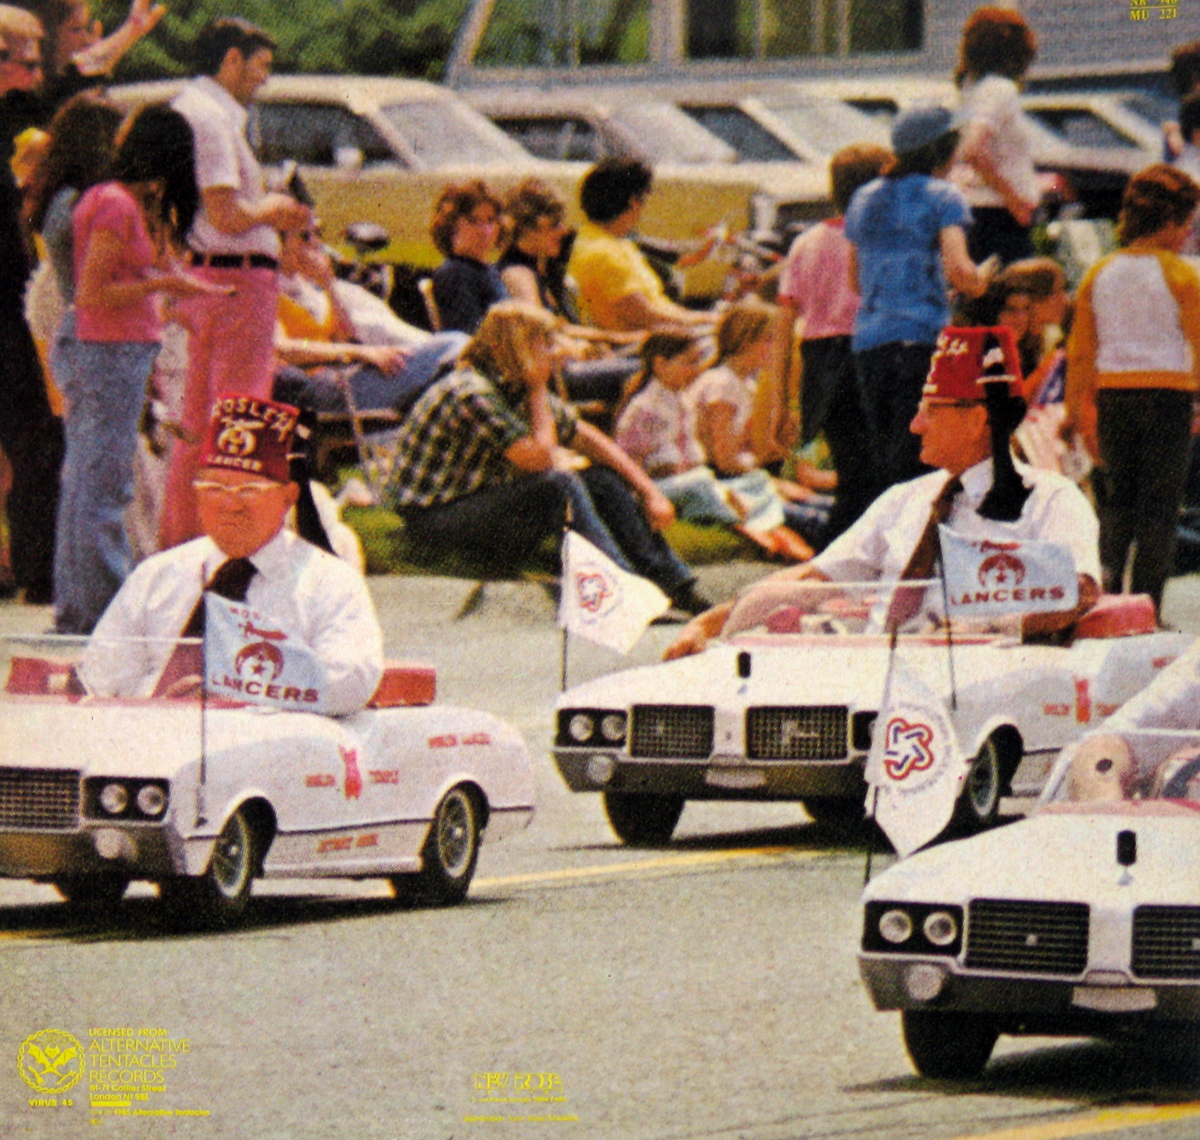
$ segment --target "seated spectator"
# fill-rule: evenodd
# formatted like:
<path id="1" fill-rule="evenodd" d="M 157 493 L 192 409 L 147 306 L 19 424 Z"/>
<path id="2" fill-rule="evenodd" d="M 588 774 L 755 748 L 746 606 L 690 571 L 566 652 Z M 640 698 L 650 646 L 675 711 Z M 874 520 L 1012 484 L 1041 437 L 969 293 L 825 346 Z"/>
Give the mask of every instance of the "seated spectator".
<path id="1" fill-rule="evenodd" d="M 624 569 L 639 573 L 658 584 L 681 610 L 696 613 L 705 606 L 694 590 L 694 575 L 658 533 L 675 519 L 674 509 L 652 480 L 615 444 L 548 391 L 553 365 L 554 319 L 542 310 L 516 301 L 494 305 L 463 354 L 461 367 L 429 388 L 412 409 L 402 428 L 386 493 L 415 541 L 426 548 L 456 548 L 488 567 L 510 564 L 529 554 L 547 537 L 559 538 L 567 523 Z"/>
<path id="2" fill-rule="evenodd" d="M 295 367 L 276 376 L 275 397 L 317 411 L 344 411 L 347 384 L 357 410 L 392 408 L 403 413 L 426 388 L 441 366 L 453 360 L 468 340 L 466 334 L 454 332 L 431 335 L 396 319 L 391 325 L 400 331 L 386 343 L 367 343 L 343 298 L 362 288 L 335 280 L 332 262 L 310 229 L 282 234 L 279 312 L 276 334 L 276 351 L 282 362 Z"/>
<path id="3" fill-rule="evenodd" d="M 445 187 L 436 204 L 431 231 L 434 244 L 446 259 L 432 274 L 434 297 L 442 330 L 474 334 L 490 306 L 508 297 L 508 292 L 496 268 L 486 260 L 496 250 L 500 229 L 501 204 L 482 181 Z"/>
<path id="4" fill-rule="evenodd" d="M 655 480 L 658 487 L 674 505 L 680 517 L 694 522 L 728 524 L 769 551 L 799 561 L 812 556 L 813 550 L 798 533 L 808 520 L 780 497 L 770 474 L 759 468 L 728 479 L 720 479 L 706 463 L 706 455 L 697 437 L 694 401 L 689 398 L 689 390 L 703 369 L 709 351 L 703 342 L 685 334 L 662 332 L 649 335 L 642 348 L 643 367 L 631 386 L 633 394 L 617 420 L 616 443 Z"/>
<path id="5" fill-rule="evenodd" d="M 559 331 L 556 339 L 562 364 L 562 375 L 567 396 L 574 400 L 601 400 L 610 406 L 617 404 L 627 380 L 638 370 L 635 356 L 614 354 L 613 345 L 633 346 L 641 339 L 638 333 L 607 332 L 579 324 L 574 302 L 566 286 L 566 265 L 575 236 L 563 223 L 565 204 L 550 187 L 536 179 L 525 179 L 506 201 L 505 215 L 511 228 L 509 241 L 496 266 L 509 293 L 515 299 L 543 308 L 560 319 Z"/>
<path id="6" fill-rule="evenodd" d="M 721 315 L 715 328 L 717 352 L 714 363 L 697 381 L 692 398 L 695 403 L 698 435 L 712 468 L 722 477 L 734 477 L 759 469 L 778 469 L 796 441 L 786 412 L 781 406 L 782 388 L 772 370 L 779 362 L 776 346 L 781 329 L 781 309 L 753 299 L 736 304 Z M 786 512 L 788 525 L 802 534 L 807 542 L 820 546 L 832 499 L 798 483 L 776 477 L 774 487 L 790 505 Z"/>
<path id="7" fill-rule="evenodd" d="M 652 170 L 633 159 L 607 159 L 596 165 L 584 178 L 580 193 L 580 205 L 587 219 L 576 237 L 568 268 L 577 285 L 585 322 L 602 329 L 622 331 L 709 327 L 713 315 L 684 308 L 668 299 L 661 281 L 631 237 L 640 218 L 652 181 Z"/>
<path id="8" fill-rule="evenodd" d="M 837 476 L 836 498 L 828 520 L 827 542 L 847 529 L 869 505 L 877 482 L 862 403 L 854 371 L 851 338 L 860 298 L 849 276 L 853 249 L 845 234 L 845 211 L 855 190 L 881 174 L 894 161 L 889 149 L 871 144 L 855 144 L 834 154 L 830 166 L 832 195 L 837 215 L 800 233 L 791 246 L 780 275 L 778 298 L 790 329 L 801 319 L 801 445 L 807 445 L 823 432 Z"/>

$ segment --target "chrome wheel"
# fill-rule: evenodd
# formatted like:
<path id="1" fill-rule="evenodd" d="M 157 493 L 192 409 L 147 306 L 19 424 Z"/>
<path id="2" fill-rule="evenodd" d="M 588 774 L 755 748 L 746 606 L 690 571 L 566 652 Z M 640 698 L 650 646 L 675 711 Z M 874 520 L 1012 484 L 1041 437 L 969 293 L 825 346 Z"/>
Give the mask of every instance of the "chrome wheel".
<path id="1" fill-rule="evenodd" d="M 252 858 L 253 844 L 253 833 L 242 812 L 238 810 L 226 823 L 215 844 L 209 874 L 213 887 L 226 899 L 234 900 L 248 893 L 254 870 Z"/>
<path id="2" fill-rule="evenodd" d="M 393 876 L 391 880 L 396 897 L 404 902 L 425 902 L 442 905 L 460 901 L 467 893 L 478 857 L 484 807 L 475 791 L 464 785 L 450 789 L 439 803 L 422 851 L 423 869 L 417 874 Z"/>

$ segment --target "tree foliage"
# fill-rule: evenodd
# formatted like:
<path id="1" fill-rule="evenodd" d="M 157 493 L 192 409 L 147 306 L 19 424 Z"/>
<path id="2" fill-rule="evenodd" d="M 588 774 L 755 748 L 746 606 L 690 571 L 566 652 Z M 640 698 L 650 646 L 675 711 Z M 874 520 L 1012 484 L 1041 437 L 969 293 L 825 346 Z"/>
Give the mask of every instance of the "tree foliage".
<path id="1" fill-rule="evenodd" d="M 238 15 L 262 27 L 277 40 L 276 70 L 286 72 L 406 76 L 440 80 L 457 31 L 471 0 L 235 0 L 166 0 L 169 11 L 157 28 L 122 60 L 117 77 L 121 82 L 191 74 L 191 47 L 199 30 L 211 20 L 224 15 Z M 128 10 L 128 0 L 91 0 L 94 13 L 109 32 L 119 25 Z"/>

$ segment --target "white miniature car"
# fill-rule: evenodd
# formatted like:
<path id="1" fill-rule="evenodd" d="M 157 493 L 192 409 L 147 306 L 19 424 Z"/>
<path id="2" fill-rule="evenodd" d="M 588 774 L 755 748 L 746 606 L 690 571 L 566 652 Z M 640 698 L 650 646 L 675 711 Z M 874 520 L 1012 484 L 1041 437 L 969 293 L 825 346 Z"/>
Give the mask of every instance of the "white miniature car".
<path id="1" fill-rule="evenodd" d="M 1033 815 L 1003 828 L 915 853 L 874 878 L 864 891 L 864 926 L 858 964 L 878 1010 L 901 1010 L 906 1046 L 918 1072 L 930 1078 L 968 1078 L 983 1070 L 999 1033 L 1138 1037 L 1160 1044 L 1188 1044 L 1200 1021 L 1200 751 L 1175 732 L 1143 763 L 1116 752 L 1088 751 L 1093 739 L 1064 752 Z"/>
<path id="2" fill-rule="evenodd" d="M 692 657 L 614 673 L 573 687 L 558 697 L 554 755 L 560 772 L 573 792 L 601 791 L 614 832 L 628 844 L 667 842 L 685 803 L 689 799 L 802 800 L 815 819 L 835 821 L 861 818 L 865 793 L 863 769 L 885 684 L 890 640 L 878 632 L 879 586 L 790 583 L 756 589 L 737 605 L 726 626 L 725 640 Z M 956 633 L 948 650 L 946 633 L 901 634 L 895 651 L 946 704 L 964 755 L 976 757 L 959 802 L 960 825 L 994 823 L 1005 795 L 1032 800 L 1041 790 L 1058 751 L 1152 680 L 1193 638 L 1158 630 L 1150 599 L 1107 598 L 1077 624 L 1069 644 L 1022 644 L 1017 637 Z"/>
<path id="3" fill-rule="evenodd" d="M 50 882 L 71 902 L 98 908 L 116 902 L 132 879 L 157 880 L 165 903 L 226 922 L 242 913 L 255 877 L 388 877 L 399 895 L 449 904 L 464 898 L 474 872 L 481 837 L 500 838 L 526 826 L 534 810 L 535 785 L 526 746 L 515 728 L 486 713 L 433 704 L 436 677 L 429 666 L 389 666 L 369 708 L 341 718 L 235 704 L 227 700 L 111 699 L 82 698 L 60 638 L 53 658 L 29 638 L 0 642 L 8 677 L 0 706 L 0 875 Z"/>

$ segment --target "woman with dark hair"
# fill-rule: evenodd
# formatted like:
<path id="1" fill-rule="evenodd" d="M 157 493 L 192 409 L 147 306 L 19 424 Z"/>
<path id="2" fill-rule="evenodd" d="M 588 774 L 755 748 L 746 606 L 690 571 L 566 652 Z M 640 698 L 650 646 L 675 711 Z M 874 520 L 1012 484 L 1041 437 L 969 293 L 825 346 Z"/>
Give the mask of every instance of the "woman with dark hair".
<path id="1" fill-rule="evenodd" d="M 435 245 L 446 259 L 433 273 L 433 293 L 443 331 L 457 330 L 473 336 L 490 306 L 509 295 L 496 268 L 486 260 L 496 249 L 500 232 L 501 204 L 484 183 L 478 180 L 470 183 L 449 185 L 443 190 L 435 206 L 431 234 Z"/>
<path id="2" fill-rule="evenodd" d="M 173 256 L 191 225 L 197 206 L 191 129 L 181 115 L 162 105 L 143 109 L 122 129 L 109 180 L 94 185 L 81 195 L 73 214 L 76 342 L 70 354 L 66 446 L 56 538 L 55 579 L 56 631 L 88 634 L 129 572 L 132 558 L 122 517 L 133 493 L 133 457 L 146 386 L 159 346 L 160 322 L 156 295 L 191 296 L 213 290 L 178 267 Z"/>
<path id="3" fill-rule="evenodd" d="M 1151 594 L 1158 606 L 1173 560 L 1179 512 L 1187 470 L 1194 396 L 1200 384 L 1200 274 L 1178 255 L 1200 196 L 1200 189 L 1187 174 L 1164 164 L 1152 165 L 1135 176 L 1125 190 L 1117 231 L 1123 248 L 1096 263 L 1080 283 L 1067 351 L 1067 424 L 1080 429 L 1089 449 L 1103 467 L 1107 492 L 1100 505 L 1100 549 L 1106 590 L 1119 592 L 1131 546 L 1135 545 L 1131 592 Z"/>
<path id="4" fill-rule="evenodd" d="M 968 238 L 968 251 L 977 262 L 995 252 L 1005 264 L 1034 255 L 1030 227 L 1041 197 L 1031 153 L 1031 139 L 1018 98 L 1018 85 L 1036 54 L 1037 38 L 1017 10 L 1006 7 L 985 7 L 975 10 L 964 26 L 955 81 L 960 89 L 960 117 L 965 124 L 951 178 L 965 193 L 975 219 Z"/>
<path id="5" fill-rule="evenodd" d="M 48 259 L 62 304 L 68 307 L 54 335 L 50 351 L 50 370 L 57 387 L 65 393 L 71 384 L 71 355 L 75 339 L 75 287 L 72 212 L 81 194 L 107 177 L 113 156 L 115 138 L 123 117 L 119 108 L 98 92 L 81 92 L 62 106 L 51 123 L 47 150 L 35 172 L 29 200 L 31 226 L 42 234 L 48 253 Z"/>

